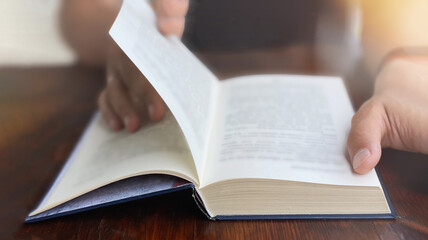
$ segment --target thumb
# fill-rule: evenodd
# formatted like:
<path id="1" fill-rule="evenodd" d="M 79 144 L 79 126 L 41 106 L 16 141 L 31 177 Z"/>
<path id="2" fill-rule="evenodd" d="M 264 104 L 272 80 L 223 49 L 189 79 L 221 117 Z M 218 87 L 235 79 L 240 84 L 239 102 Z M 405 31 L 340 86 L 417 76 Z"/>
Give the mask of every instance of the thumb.
<path id="1" fill-rule="evenodd" d="M 382 138 L 385 132 L 385 129 L 383 113 L 384 112 L 382 104 L 378 104 L 372 99 L 365 103 L 361 107 L 353 117 L 351 129 L 348 138 L 348 152 L 351 159 L 352 166 L 355 172 L 360 174 L 364 174 L 368 172 L 376 166 L 380 159 L 382 150 L 381 145 Z"/>
<path id="2" fill-rule="evenodd" d="M 165 35 L 176 35 L 181 37 L 183 33 L 185 25 L 185 17 L 187 13 L 189 6 L 189 0 L 154 0 L 153 6 L 157 16 L 157 26 L 160 32 Z"/>

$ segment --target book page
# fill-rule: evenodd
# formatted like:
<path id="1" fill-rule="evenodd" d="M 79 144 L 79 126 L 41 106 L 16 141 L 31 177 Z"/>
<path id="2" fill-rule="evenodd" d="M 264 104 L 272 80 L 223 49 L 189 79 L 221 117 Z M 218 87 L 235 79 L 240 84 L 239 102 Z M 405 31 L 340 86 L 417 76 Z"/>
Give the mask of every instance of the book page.
<path id="1" fill-rule="evenodd" d="M 110 32 L 112 37 L 154 87 L 171 110 L 180 125 L 187 140 L 195 161 L 198 173 L 202 173 L 210 131 L 214 117 L 219 80 L 175 37 L 171 36 L 166 38 L 159 33 L 156 27 L 154 12 L 145 0 L 131 1 L 125 0 L 118 16 Z"/>
<path id="2" fill-rule="evenodd" d="M 354 174 L 346 157 L 346 141 L 353 114 L 353 110 L 341 79 L 332 77 L 297 76 L 289 75 L 262 75 L 243 77 L 222 81 L 218 116 L 215 126 L 216 132 L 210 153 L 205 174 L 201 186 L 224 180 L 240 178 L 261 178 L 287 180 L 328 184 L 368 186 L 381 186 L 374 170 L 366 175 Z"/>
<path id="3" fill-rule="evenodd" d="M 81 139 L 60 175 L 48 194 L 38 208 L 29 215 L 33 215 L 60 204 L 97 188 L 122 179 L 143 174 L 156 173 L 162 173 L 177 176 L 197 184 L 199 180 L 191 154 L 182 132 L 172 114 L 168 111 L 165 117 L 161 122 L 149 125 L 134 133 L 111 131 L 102 117 L 98 114 Z"/>

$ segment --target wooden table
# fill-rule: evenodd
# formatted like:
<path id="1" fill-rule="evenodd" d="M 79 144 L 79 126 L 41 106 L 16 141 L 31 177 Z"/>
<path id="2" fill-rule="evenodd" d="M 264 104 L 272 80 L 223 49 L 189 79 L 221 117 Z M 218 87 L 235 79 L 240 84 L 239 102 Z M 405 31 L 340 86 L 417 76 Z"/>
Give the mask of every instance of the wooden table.
<path id="1" fill-rule="evenodd" d="M 0 69 L 0 188 L 2 192 L 0 199 L 0 239 L 14 238 L 21 239 L 138 239 L 142 238 L 167 239 L 352 239 L 428 239 L 428 156 L 385 149 L 379 168 L 398 216 L 396 220 L 283 220 L 261 221 L 209 221 L 199 211 L 192 200 L 189 192 L 174 193 L 164 196 L 159 196 L 32 224 L 23 224 L 24 218 L 43 196 L 71 151 L 96 107 L 95 101 L 97 94 L 103 86 L 104 75 L 102 70 L 89 69 L 79 66 L 66 67 L 38 68 L 12 68 Z M 321 69 L 310 48 L 296 47 L 291 49 L 258 51 L 249 53 L 224 54 L 212 53 L 204 54 L 204 61 L 221 77 L 232 76 L 247 73 L 272 72 L 313 73 L 330 74 L 331 70 Z M 347 85 L 354 90 L 362 89 L 367 91 L 350 91 L 354 102 L 358 106 L 369 95 L 370 87 L 362 86 L 361 79 L 359 86 Z M 360 74 L 350 75 L 356 79 L 362 78 Z"/>

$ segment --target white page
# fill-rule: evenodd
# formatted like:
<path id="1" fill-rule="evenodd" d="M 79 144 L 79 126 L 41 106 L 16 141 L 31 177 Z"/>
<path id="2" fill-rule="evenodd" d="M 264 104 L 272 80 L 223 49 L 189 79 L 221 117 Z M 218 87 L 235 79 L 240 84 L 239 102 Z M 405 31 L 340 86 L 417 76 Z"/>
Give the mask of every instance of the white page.
<path id="1" fill-rule="evenodd" d="M 169 107 L 180 125 L 187 140 L 193 156 L 197 170 L 199 174 L 203 172 L 205 156 L 212 124 L 214 117 L 217 94 L 219 84 L 218 79 L 174 36 L 166 38 L 159 33 L 156 27 L 154 13 L 150 6 L 143 0 L 137 1 L 131 1 L 125 0 L 118 16 L 110 32 L 112 37 L 154 87 Z"/>
<path id="2" fill-rule="evenodd" d="M 164 173 L 180 177 L 198 184 L 198 178 L 191 154 L 182 132 L 172 114 L 168 111 L 164 119 L 159 123 L 149 125 L 135 133 L 130 133 L 123 131 L 119 133 L 111 131 L 102 117 L 98 114 L 82 138 L 59 178 L 38 208 L 29 215 L 34 215 L 76 197 L 107 184 L 126 178 L 146 173 Z"/>
<path id="3" fill-rule="evenodd" d="M 372 171 L 365 175 L 358 175 L 352 172 L 350 164 L 346 158 L 346 141 L 353 114 L 353 110 L 341 79 L 332 77 L 297 76 L 289 75 L 261 75 L 242 77 L 223 81 L 221 85 L 218 117 L 214 129 L 216 129 L 213 142 L 201 187 L 222 180 L 241 178 L 258 178 L 275 179 L 343 185 L 370 186 L 380 186 L 376 173 Z"/>

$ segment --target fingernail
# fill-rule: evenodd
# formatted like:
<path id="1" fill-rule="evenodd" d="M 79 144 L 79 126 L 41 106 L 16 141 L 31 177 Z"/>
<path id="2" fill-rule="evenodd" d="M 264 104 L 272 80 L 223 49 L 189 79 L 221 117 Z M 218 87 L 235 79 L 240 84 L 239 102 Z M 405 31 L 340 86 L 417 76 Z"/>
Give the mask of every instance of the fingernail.
<path id="1" fill-rule="evenodd" d="M 370 151 L 366 148 L 359 150 L 354 156 L 352 160 L 353 168 L 356 169 L 361 166 L 362 163 L 369 158 L 371 154 Z"/>
<path id="2" fill-rule="evenodd" d="M 128 128 L 128 127 L 130 123 L 130 117 L 128 116 L 127 115 L 124 119 L 124 123 L 127 128 Z"/>
<path id="3" fill-rule="evenodd" d="M 154 113 L 154 105 L 153 104 L 149 104 L 148 107 L 148 112 L 151 120 L 152 119 L 153 121 Z"/>

